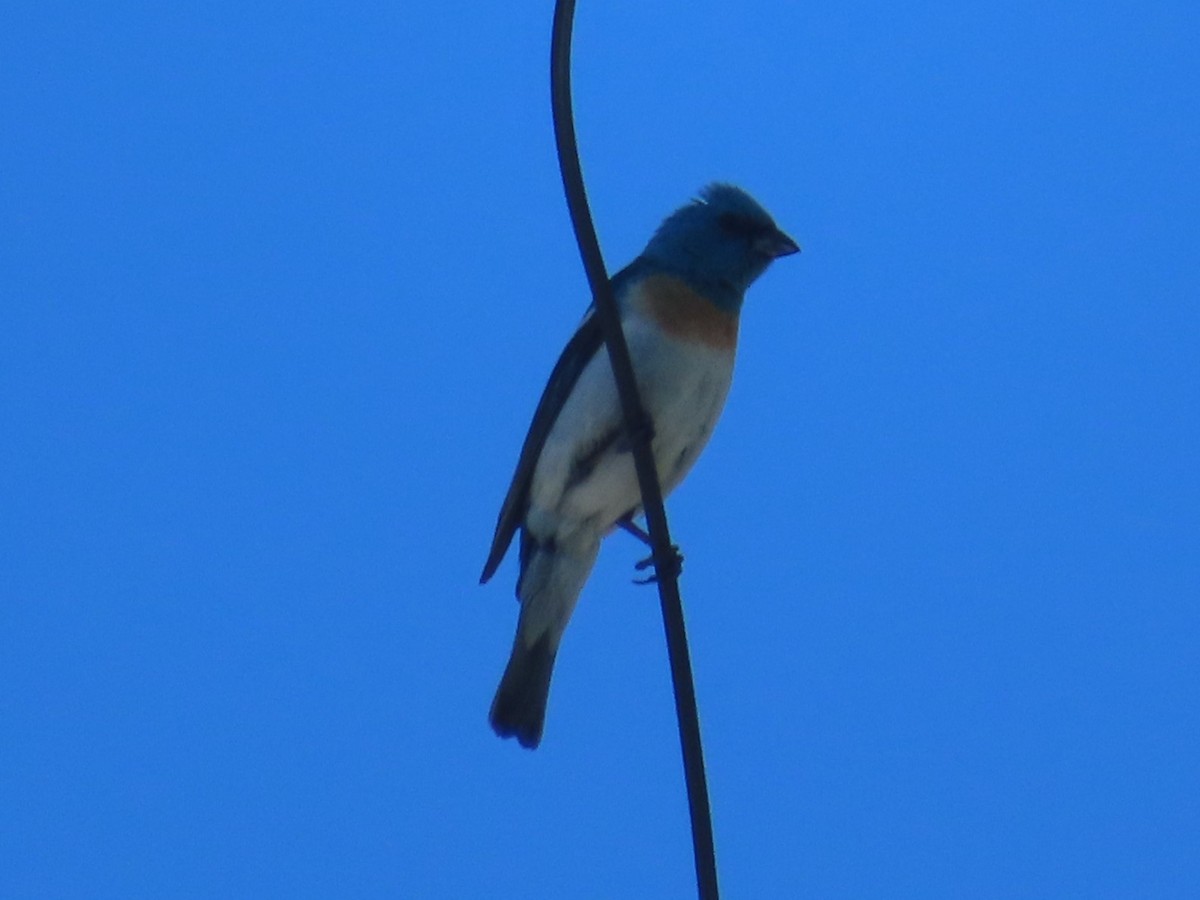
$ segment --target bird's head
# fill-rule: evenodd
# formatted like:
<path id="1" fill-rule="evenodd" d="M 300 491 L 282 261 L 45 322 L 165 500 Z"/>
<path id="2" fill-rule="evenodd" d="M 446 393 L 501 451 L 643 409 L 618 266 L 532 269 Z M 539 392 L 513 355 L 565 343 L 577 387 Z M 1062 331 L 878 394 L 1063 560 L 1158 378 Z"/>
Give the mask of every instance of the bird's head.
<path id="1" fill-rule="evenodd" d="M 663 222 L 641 255 L 647 262 L 682 279 L 723 308 L 736 312 L 740 309 L 745 290 L 776 258 L 799 252 L 799 246 L 777 227 L 770 215 L 743 190 L 728 184 L 714 184 L 705 188 L 697 199 L 677 210 Z"/>

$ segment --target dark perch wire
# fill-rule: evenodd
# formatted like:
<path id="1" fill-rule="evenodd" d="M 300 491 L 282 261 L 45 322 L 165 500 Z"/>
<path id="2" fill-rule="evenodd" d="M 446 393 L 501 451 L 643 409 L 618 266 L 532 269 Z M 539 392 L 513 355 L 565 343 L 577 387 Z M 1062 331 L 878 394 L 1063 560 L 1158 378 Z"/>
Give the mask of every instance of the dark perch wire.
<path id="1" fill-rule="evenodd" d="M 713 834 L 699 723 L 681 600 L 677 580 L 677 554 L 671 543 L 659 480 L 650 449 L 651 427 L 639 396 L 627 346 L 587 202 L 574 128 L 570 84 L 570 57 L 575 0 L 556 0 L 552 33 L 551 66 L 552 113 L 559 161 L 569 211 L 607 346 L 631 444 L 656 571 L 676 705 L 690 813 L 698 891 L 701 900 L 718 900 L 718 891 Z"/>

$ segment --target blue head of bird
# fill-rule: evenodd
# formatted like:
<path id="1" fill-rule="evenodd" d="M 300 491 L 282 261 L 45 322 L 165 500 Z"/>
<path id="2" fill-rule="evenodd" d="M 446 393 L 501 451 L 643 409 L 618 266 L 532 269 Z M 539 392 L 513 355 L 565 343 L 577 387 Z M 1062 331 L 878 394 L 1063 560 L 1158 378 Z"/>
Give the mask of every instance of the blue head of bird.
<path id="1" fill-rule="evenodd" d="M 800 251 L 797 243 L 781 231 L 764 208 L 744 191 L 730 184 L 714 184 L 705 188 L 697 199 L 677 210 L 663 222 L 642 253 L 642 257 L 651 264 L 680 278 L 722 308 L 734 313 L 740 311 L 745 291 L 767 268 L 773 260 Z"/>

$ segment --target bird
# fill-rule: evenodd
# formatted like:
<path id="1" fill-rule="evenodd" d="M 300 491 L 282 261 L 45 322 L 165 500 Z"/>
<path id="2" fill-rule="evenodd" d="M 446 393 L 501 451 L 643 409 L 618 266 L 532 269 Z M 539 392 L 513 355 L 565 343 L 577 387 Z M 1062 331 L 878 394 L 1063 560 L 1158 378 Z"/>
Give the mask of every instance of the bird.
<path id="1" fill-rule="evenodd" d="M 518 532 L 519 572 L 515 591 L 521 607 L 511 653 L 488 714 L 495 734 L 533 750 L 542 739 L 552 673 L 560 641 L 595 562 L 602 538 L 640 514 L 641 496 L 613 374 L 593 304 L 560 355 L 537 406 L 500 512 L 480 584 L 493 577 Z M 711 435 L 731 385 L 740 314 L 746 290 L 778 258 L 797 253 L 801 248 L 746 191 L 728 183 L 713 183 L 665 219 L 638 256 L 610 280 L 651 435 L 651 449 L 665 497 L 684 479 Z"/>

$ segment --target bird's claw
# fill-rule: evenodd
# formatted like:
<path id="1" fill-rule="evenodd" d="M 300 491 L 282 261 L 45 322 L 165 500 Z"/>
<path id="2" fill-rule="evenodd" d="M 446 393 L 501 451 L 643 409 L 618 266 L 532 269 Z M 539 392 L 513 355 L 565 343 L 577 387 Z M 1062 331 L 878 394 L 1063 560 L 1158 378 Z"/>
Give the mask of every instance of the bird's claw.
<path id="1" fill-rule="evenodd" d="M 677 545 L 671 545 L 671 556 L 664 574 L 675 579 L 681 574 L 682 569 L 683 557 Z M 655 566 L 654 556 L 651 555 L 635 563 L 635 569 L 640 572 Z M 634 578 L 633 583 L 641 585 L 656 583 L 660 580 L 660 573 L 656 571 L 644 578 Z"/>

